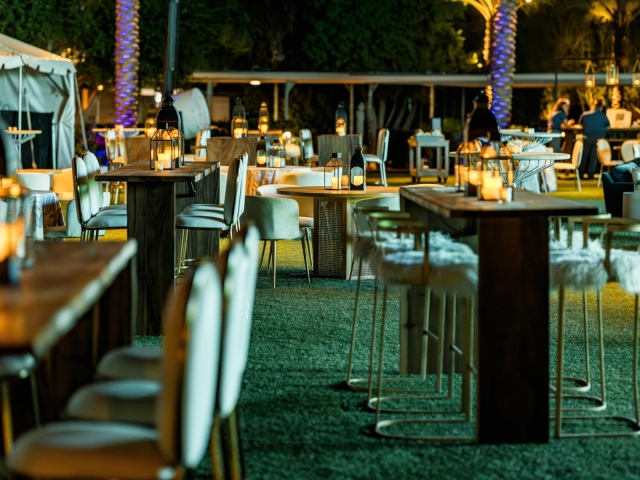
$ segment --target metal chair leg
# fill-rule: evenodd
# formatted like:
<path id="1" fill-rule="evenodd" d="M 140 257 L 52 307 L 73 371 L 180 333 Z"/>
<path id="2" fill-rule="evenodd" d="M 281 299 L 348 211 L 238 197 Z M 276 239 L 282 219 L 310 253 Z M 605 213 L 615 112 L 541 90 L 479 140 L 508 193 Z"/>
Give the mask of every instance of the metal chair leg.
<path id="1" fill-rule="evenodd" d="M 263 246 L 259 268 L 261 268 L 263 263 L 264 256 L 266 248 L 267 241 L 263 241 Z"/>
<path id="2" fill-rule="evenodd" d="M 450 361 L 448 377 L 448 398 L 452 399 L 454 395 L 454 381 L 455 363 L 456 355 L 455 344 L 456 322 L 456 295 L 452 295 L 452 304 L 451 317 L 449 327 L 450 343 Z"/>
<path id="3" fill-rule="evenodd" d="M 372 327 L 371 342 L 370 347 L 369 370 L 368 394 L 367 405 L 371 406 L 371 402 L 373 394 L 373 368 L 374 362 L 375 344 L 375 340 L 377 317 L 377 306 L 378 284 L 378 277 L 376 276 L 374 283 L 374 297 L 373 306 Z"/>
<path id="4" fill-rule="evenodd" d="M 13 437 L 12 418 L 10 397 L 9 380 L 5 379 L 0 384 L 2 408 L 2 425 L 4 449 L 5 457 L 11 452 L 13 444 Z"/>
<path id="5" fill-rule="evenodd" d="M 305 229 L 305 230 L 307 237 L 307 248 L 309 256 L 309 260 L 310 268 L 313 269 L 313 254 L 311 244 L 312 239 L 312 235 L 311 228 L 310 228 Z"/>
<path id="6" fill-rule="evenodd" d="M 273 247 L 273 288 L 277 287 L 276 286 L 276 266 L 277 246 L 277 241 L 273 241 L 272 243 Z"/>
<path id="7" fill-rule="evenodd" d="M 378 424 L 380 420 L 381 406 L 383 368 L 384 350 L 384 339 L 385 333 L 386 313 L 387 287 L 385 283 L 383 290 L 383 300 L 382 313 L 380 339 L 378 369 L 377 401 L 376 410 L 375 423 Z"/>
<path id="8" fill-rule="evenodd" d="M 310 275 L 309 268 L 307 260 L 307 256 L 306 252 L 305 241 L 306 236 L 302 236 L 300 240 L 301 240 L 301 244 L 305 267 L 308 279 L 309 284 L 310 282 Z"/>
<path id="9" fill-rule="evenodd" d="M 560 287 L 559 292 L 558 329 L 557 363 L 556 381 L 555 430 L 555 437 L 560 439 L 562 431 L 562 409 L 563 387 L 562 382 L 563 374 L 564 334 L 564 315 L 565 311 L 564 298 L 565 292 L 563 287 Z"/>
<path id="10" fill-rule="evenodd" d="M 273 257 L 273 241 L 270 241 L 268 257 L 267 274 L 270 274 L 271 270 L 271 266 Z"/>
<path id="11" fill-rule="evenodd" d="M 33 410 L 34 410 L 34 417 L 35 423 L 38 428 L 42 425 L 41 424 L 39 402 L 37 385 L 37 381 L 34 370 L 29 375 L 31 390 Z"/>
<path id="12" fill-rule="evenodd" d="M 438 341 L 438 359 L 436 381 L 436 392 L 441 394 L 442 388 L 443 360 L 444 352 L 444 333 L 446 310 L 446 295 L 442 294 L 440 302 L 440 310 Z"/>
<path id="13" fill-rule="evenodd" d="M 354 307 L 354 314 L 352 324 L 352 330 L 348 363 L 347 371 L 346 382 L 347 387 L 353 388 L 351 385 L 351 378 L 355 345 L 358 309 L 359 301 L 360 284 L 361 282 L 359 275 L 357 279 Z M 359 262 L 359 268 L 362 269 L 362 260 L 360 257 Z"/>

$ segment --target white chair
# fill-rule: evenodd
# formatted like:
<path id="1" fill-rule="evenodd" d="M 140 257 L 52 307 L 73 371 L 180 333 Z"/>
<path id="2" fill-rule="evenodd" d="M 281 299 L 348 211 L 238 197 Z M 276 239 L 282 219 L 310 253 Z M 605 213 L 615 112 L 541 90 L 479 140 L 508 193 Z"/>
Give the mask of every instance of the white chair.
<path id="1" fill-rule="evenodd" d="M 576 186 L 578 191 L 581 192 L 580 175 L 578 170 L 582 160 L 583 150 L 583 140 L 576 140 L 573 147 L 572 154 L 570 162 L 554 162 L 554 168 L 556 172 L 562 171 L 565 172 L 573 172 L 575 175 Z"/>
<path id="2" fill-rule="evenodd" d="M 307 249 L 305 249 L 305 241 L 307 237 L 305 231 L 300 228 L 299 221 L 299 209 L 296 201 L 286 198 L 281 198 L 250 196 L 246 198 L 246 208 L 241 220 L 242 225 L 254 224 L 259 229 L 261 240 L 270 242 L 269 265 L 273 265 L 273 289 L 276 285 L 277 251 L 277 242 L 281 240 L 300 240 L 301 244 L 308 281 L 310 282 L 310 274 L 307 259 Z"/>
<path id="3" fill-rule="evenodd" d="M 127 215 L 127 204 L 115 205 L 105 205 L 105 199 L 110 197 L 104 193 L 102 182 L 98 181 L 96 178 L 101 172 L 99 163 L 95 155 L 88 151 L 83 154 L 83 159 L 87 170 L 91 203 L 91 211 L 92 217 L 100 214 Z"/>
<path id="4" fill-rule="evenodd" d="M 27 172 L 22 170 L 17 173 L 19 184 L 31 190 L 40 191 L 51 191 L 51 179 L 49 175 L 44 173 L 32 172 Z"/>
<path id="5" fill-rule="evenodd" d="M 125 139 L 123 127 L 117 124 L 116 128 L 108 129 L 105 135 L 105 150 L 107 155 L 107 159 L 109 163 L 109 170 L 123 166 L 126 164 L 125 145 Z M 119 194 L 120 190 L 125 190 L 125 184 L 121 182 L 107 182 L 107 191 L 114 194 L 114 204 L 118 204 Z"/>
<path id="6" fill-rule="evenodd" d="M 364 160 L 368 163 L 375 163 L 379 165 L 382 183 L 386 188 L 387 182 L 385 164 L 387 160 L 389 137 L 389 129 L 383 128 L 378 133 L 376 152 L 376 154 L 364 154 Z"/>
<path id="7" fill-rule="evenodd" d="M 610 145 L 608 141 L 604 139 L 599 139 L 596 146 L 597 148 L 597 156 L 599 161 L 601 165 L 600 172 L 597 185 L 598 189 L 600 187 L 602 175 L 605 167 L 607 167 L 610 171 L 610 168 L 620 165 L 624 163 L 623 161 L 612 160 L 612 153 Z"/>
<path id="8" fill-rule="evenodd" d="M 631 161 L 637 158 L 640 158 L 640 144 L 635 140 L 628 140 L 623 142 L 620 148 L 621 158 L 626 163 Z"/>
<path id="9" fill-rule="evenodd" d="M 181 283 L 169 303 L 164 320 L 165 350 L 162 387 L 157 407 L 158 428 L 154 429 L 131 424 L 111 422 L 55 422 L 27 433 L 18 439 L 12 452 L 7 458 L 7 465 L 12 473 L 33 478 L 102 478 L 106 479 L 171 478 L 184 469 L 197 467 L 206 453 L 211 433 L 217 390 L 220 353 L 221 318 L 221 286 L 219 276 L 214 266 L 206 263 L 197 270 L 192 282 L 188 281 Z"/>
<path id="10" fill-rule="evenodd" d="M 303 164 L 307 164 L 307 163 L 311 165 L 318 164 L 318 156 L 314 153 L 313 144 L 313 139 L 312 132 L 308 129 L 302 129 L 299 131 L 299 135 L 301 143 L 301 152 L 302 156 Z"/>
<path id="11" fill-rule="evenodd" d="M 196 135 L 195 144 L 193 148 L 194 154 L 196 161 L 206 161 L 206 148 L 208 140 L 211 136 L 211 129 L 206 129 L 204 130 L 199 130 Z"/>

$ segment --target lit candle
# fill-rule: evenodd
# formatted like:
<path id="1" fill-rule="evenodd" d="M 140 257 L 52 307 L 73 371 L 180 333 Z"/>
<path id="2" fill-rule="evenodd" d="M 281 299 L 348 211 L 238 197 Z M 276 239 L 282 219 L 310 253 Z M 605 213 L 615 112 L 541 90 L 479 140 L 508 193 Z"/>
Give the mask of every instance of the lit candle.
<path id="1" fill-rule="evenodd" d="M 468 182 L 469 184 L 477 186 L 478 184 L 478 171 L 469 169 L 467 173 L 468 175 Z"/>
<path id="2" fill-rule="evenodd" d="M 263 155 L 259 155 L 261 156 L 257 156 L 257 163 L 261 165 L 262 165 L 266 164 L 267 160 L 267 157 Z"/>
<path id="3" fill-rule="evenodd" d="M 332 189 L 336 190 L 340 189 L 340 185 L 338 177 L 332 177 Z"/>
<path id="4" fill-rule="evenodd" d="M 0 224 L 0 261 L 4 261 L 9 257 L 11 252 L 10 235 L 9 225 L 5 224 Z"/>
<path id="5" fill-rule="evenodd" d="M 169 152 L 159 152 L 158 155 L 158 161 L 162 162 L 165 169 L 170 169 L 171 167 L 171 162 L 172 160 Z"/>
<path id="6" fill-rule="evenodd" d="M 292 144 L 286 144 L 285 147 L 285 153 L 287 157 L 292 158 L 296 158 L 300 157 L 300 148 L 298 145 Z"/>
<path id="7" fill-rule="evenodd" d="M 349 182 L 349 177 L 346 175 L 342 175 L 341 178 L 341 184 L 343 188 L 348 188 Z"/>
<path id="8" fill-rule="evenodd" d="M 164 164 L 162 160 L 157 160 L 155 163 L 155 171 L 161 172 L 162 171 L 163 171 Z"/>
<path id="9" fill-rule="evenodd" d="M 483 172 L 481 190 L 481 198 L 484 200 L 499 200 L 501 192 L 503 185 L 502 179 L 499 175 L 494 176 L 492 172 Z"/>
<path id="10" fill-rule="evenodd" d="M 353 183 L 355 186 L 359 186 L 363 184 L 364 180 L 364 176 L 362 175 L 354 175 L 353 179 L 354 177 Z"/>
<path id="11" fill-rule="evenodd" d="M 242 138 L 243 136 L 243 128 L 234 128 L 233 133 L 234 138 Z"/>
<path id="12" fill-rule="evenodd" d="M 346 134 L 346 128 L 343 126 L 337 126 L 336 129 L 336 134 L 339 136 L 345 136 Z"/>

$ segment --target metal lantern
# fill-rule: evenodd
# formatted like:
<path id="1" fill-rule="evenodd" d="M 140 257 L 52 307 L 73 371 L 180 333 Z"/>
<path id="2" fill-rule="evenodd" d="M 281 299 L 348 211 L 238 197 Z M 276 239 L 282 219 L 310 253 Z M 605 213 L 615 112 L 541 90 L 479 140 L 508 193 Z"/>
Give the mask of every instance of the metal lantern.
<path id="1" fill-rule="evenodd" d="M 266 135 L 267 134 L 262 134 L 257 144 L 256 163 L 258 167 L 266 167 L 267 165 L 270 148 L 270 144 Z"/>
<path id="2" fill-rule="evenodd" d="M 509 171 L 508 185 L 509 189 L 513 187 L 513 173 L 515 170 L 513 167 L 513 159 L 509 150 L 501 141 L 493 140 L 482 146 L 477 164 L 478 185 L 477 189 L 478 198 L 489 200 L 500 200 L 500 190 L 503 185 L 503 181 L 498 171 L 503 168 Z M 500 160 L 491 171 L 488 167 L 490 160 Z M 502 166 L 503 161 L 507 164 Z"/>
<path id="3" fill-rule="evenodd" d="M 269 128 L 269 113 L 266 102 L 262 102 L 259 112 L 258 129 L 262 134 L 266 134 Z"/>
<path id="4" fill-rule="evenodd" d="M 613 59 L 606 68 L 606 85 L 619 85 L 619 68 Z"/>
<path id="5" fill-rule="evenodd" d="M 144 128 L 145 134 L 146 137 L 151 138 L 157 129 L 156 120 L 156 119 L 151 117 L 146 119 Z"/>
<path id="6" fill-rule="evenodd" d="M 594 88 L 596 85 L 596 81 L 595 70 L 592 62 L 588 60 L 587 66 L 585 72 L 585 87 L 588 88 Z"/>
<path id="7" fill-rule="evenodd" d="M 332 159 L 324 166 L 324 186 L 325 190 L 349 190 L 349 173 L 348 165 L 341 159 L 341 153 L 332 153 Z"/>
<path id="8" fill-rule="evenodd" d="M 640 59 L 637 59 L 634 65 L 632 73 L 632 86 L 636 88 L 640 88 Z"/>
<path id="9" fill-rule="evenodd" d="M 246 113 L 241 101 L 240 97 L 237 97 L 232 113 L 231 130 L 231 136 L 234 138 L 247 138 L 248 134 L 248 123 L 246 119 Z"/>
<path id="10" fill-rule="evenodd" d="M 157 171 L 168 170 L 179 168 L 183 160 L 184 150 L 184 138 L 181 131 L 166 124 L 162 128 L 158 128 L 151 139 L 150 144 L 150 150 L 151 154 L 150 163 L 150 168 Z"/>
<path id="11" fill-rule="evenodd" d="M 268 151 L 269 152 L 268 156 L 267 165 L 269 167 L 280 168 L 286 166 L 285 151 L 284 146 L 279 143 L 279 140 L 275 140 L 271 145 Z"/>
<path id="12" fill-rule="evenodd" d="M 341 101 L 336 111 L 335 116 L 335 123 L 336 135 L 341 136 L 346 136 L 347 130 L 347 113 L 343 102 Z"/>
<path id="13" fill-rule="evenodd" d="M 366 191 L 366 171 L 364 159 L 361 146 L 356 144 L 355 151 L 350 161 L 349 170 L 349 176 L 350 180 L 349 185 L 349 189 L 352 190 Z"/>
<path id="14" fill-rule="evenodd" d="M 465 190 L 465 185 L 467 184 L 465 174 L 465 168 L 469 168 L 471 164 L 471 155 L 480 153 L 480 149 L 477 143 L 472 141 L 462 142 L 458 147 L 456 151 L 456 163 L 454 167 L 456 192 Z"/>

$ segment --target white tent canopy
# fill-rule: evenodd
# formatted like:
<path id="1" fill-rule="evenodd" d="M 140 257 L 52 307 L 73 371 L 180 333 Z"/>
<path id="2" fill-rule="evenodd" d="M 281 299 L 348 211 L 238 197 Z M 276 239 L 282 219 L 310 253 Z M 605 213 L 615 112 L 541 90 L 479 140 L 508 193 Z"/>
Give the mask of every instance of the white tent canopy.
<path id="1" fill-rule="evenodd" d="M 75 148 L 75 134 L 74 130 L 76 110 L 77 87 L 76 70 L 72 61 L 2 34 L 0 34 L 0 109 L 18 111 L 18 129 L 25 129 L 27 125 L 22 125 L 22 114 L 26 105 L 23 98 L 23 93 L 26 89 L 30 113 L 53 113 L 52 128 L 52 151 L 54 168 L 69 168 Z"/>

